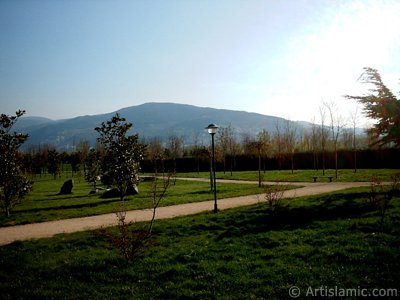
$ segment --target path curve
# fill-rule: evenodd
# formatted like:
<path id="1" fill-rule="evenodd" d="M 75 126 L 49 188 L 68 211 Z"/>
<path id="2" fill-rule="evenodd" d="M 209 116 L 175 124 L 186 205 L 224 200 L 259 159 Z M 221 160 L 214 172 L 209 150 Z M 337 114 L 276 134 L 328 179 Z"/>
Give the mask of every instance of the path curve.
<path id="1" fill-rule="evenodd" d="M 17 241 L 50 237 L 59 234 L 76 232 L 90 230 L 117 225 L 117 219 L 115 213 L 110 213 L 94 216 L 66 219 L 46 222 L 12 226 L 0 228 L 0 245 L 5 245 Z M 287 182 L 282 184 L 300 185 L 304 187 L 285 191 L 283 197 L 286 198 L 291 198 L 314 195 L 332 192 L 353 187 L 368 186 L 368 182 L 343 182 L 321 183 Z M 162 207 L 157 208 L 156 219 L 163 219 L 196 214 L 207 211 L 212 211 L 214 207 L 214 200 Z M 263 194 L 255 195 L 218 199 L 218 209 L 222 210 L 230 208 L 255 204 L 263 200 Z M 139 222 L 151 220 L 152 214 L 152 209 L 143 209 L 141 210 L 134 210 L 126 212 L 126 222 Z M 243 181 L 238 181 L 220 180 L 217 182 L 246 183 Z M 246 182 L 250 184 L 256 182 Z M 181 179 L 184 180 L 193 180 L 191 179 Z"/>

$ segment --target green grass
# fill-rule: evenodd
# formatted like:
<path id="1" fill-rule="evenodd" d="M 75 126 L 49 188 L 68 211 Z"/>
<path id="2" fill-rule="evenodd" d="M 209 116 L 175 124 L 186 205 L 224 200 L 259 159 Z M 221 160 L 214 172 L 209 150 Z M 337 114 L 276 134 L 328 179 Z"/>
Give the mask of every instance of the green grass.
<path id="1" fill-rule="evenodd" d="M 72 195 L 57 195 L 62 184 L 66 179 L 58 179 L 54 180 L 51 176 L 42 176 L 34 179 L 33 191 L 18 205 L 13 210 L 11 215 L 8 219 L 3 215 L 0 216 L 0 226 L 6 226 L 53 220 L 102 214 L 116 212 L 120 206 L 120 202 L 119 198 L 104 199 L 100 198 L 100 194 L 89 195 L 92 186 L 85 182 L 84 180 L 74 179 L 74 186 Z M 210 185 L 206 182 L 193 182 L 177 180 L 175 185 L 171 183 L 165 198 L 161 201 L 161 206 L 165 206 L 184 203 L 204 201 L 213 199 L 213 193 L 210 192 Z M 218 184 L 217 188 L 218 192 L 218 198 L 225 198 L 253 194 L 262 193 L 263 189 L 257 187 L 257 185 L 241 184 Z M 151 182 L 145 181 L 139 184 L 139 195 L 126 197 L 126 210 L 149 208 L 151 207 Z"/>
<path id="2" fill-rule="evenodd" d="M 384 181 L 390 181 L 392 175 L 400 172 L 400 169 L 359 169 L 355 174 L 353 170 L 338 170 L 338 179 L 335 178 L 335 169 L 329 169 L 325 171 L 325 176 L 334 176 L 333 181 L 346 182 L 366 182 L 370 181 L 372 177 L 377 177 Z M 283 170 L 279 171 L 275 170 L 271 171 L 262 172 L 264 181 L 310 182 L 313 181 L 312 176 L 322 176 L 322 170 L 317 171 L 313 170 L 294 170 L 293 175 L 291 170 Z M 258 171 L 234 171 L 232 175 L 228 172 L 217 172 L 216 177 L 220 179 L 248 180 L 253 181 L 258 181 Z M 201 172 L 199 173 L 193 172 L 191 173 L 180 173 L 176 176 L 186 177 L 203 178 L 209 178 L 209 172 Z"/>
<path id="3" fill-rule="evenodd" d="M 104 237 L 94 233 L 88 232 L 58 236 L 54 238 L 14 243 L 0 248 L 0 294 L 3 299 L 35 298 L 46 299 L 62 298 L 67 299 L 290 299 L 288 291 L 291 286 L 298 286 L 304 294 L 309 286 L 316 289 L 322 287 L 335 288 L 400 288 L 400 198 L 394 199 L 387 215 L 384 232 L 378 230 L 378 217 L 375 211 L 365 204 L 368 188 L 348 190 L 327 195 L 285 200 L 281 209 L 274 213 L 263 204 L 213 213 L 208 213 L 168 220 L 156 221 L 155 232 L 150 245 L 133 263 L 126 263 Z"/>

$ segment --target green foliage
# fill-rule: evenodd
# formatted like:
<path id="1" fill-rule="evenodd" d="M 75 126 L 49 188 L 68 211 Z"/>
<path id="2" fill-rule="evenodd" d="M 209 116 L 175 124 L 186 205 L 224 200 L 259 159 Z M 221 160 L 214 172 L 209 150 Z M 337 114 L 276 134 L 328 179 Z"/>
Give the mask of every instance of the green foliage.
<path id="1" fill-rule="evenodd" d="M 92 183 L 94 187 L 96 187 L 96 183 L 98 180 L 98 178 L 101 174 L 101 167 L 100 169 L 101 163 L 101 157 L 100 152 L 94 149 L 90 149 L 90 150 L 85 160 L 85 180 L 90 183 Z"/>
<path id="2" fill-rule="evenodd" d="M 217 215 L 210 213 L 168 220 L 160 220 L 155 228 L 151 246 L 140 254 L 140 259 L 128 264 L 108 241 L 106 237 L 88 232 L 64 235 L 60 235 L 54 238 L 14 243 L 0 248 L 0 293 L 3 299 L 22 299 L 26 298 L 47 299 L 97 299 L 101 298 L 114 299 L 290 299 L 288 292 L 291 286 L 298 286 L 305 293 L 307 287 L 318 288 L 322 286 L 348 288 L 398 288 L 400 275 L 400 202 L 394 200 L 387 213 L 387 231 L 377 232 L 376 223 L 379 217 L 374 210 L 365 206 L 364 202 L 368 195 L 368 188 L 344 191 L 324 196 L 305 197 L 294 200 L 285 200 L 284 206 L 275 216 L 269 209 L 267 203 L 222 212 Z M 138 230 L 137 226 L 132 226 L 131 230 Z"/>
<path id="3" fill-rule="evenodd" d="M 49 173 L 53 175 L 53 176 L 55 180 L 57 176 L 60 175 L 61 169 L 61 160 L 60 155 L 56 149 L 49 149 L 48 152 L 47 165 L 47 169 Z"/>
<path id="4" fill-rule="evenodd" d="M 395 95 L 390 91 L 382 81 L 380 74 L 376 69 L 370 68 L 364 68 L 364 72 L 361 76 L 362 81 L 373 86 L 369 91 L 370 93 L 364 96 L 345 96 L 349 99 L 354 99 L 364 106 L 364 111 L 367 116 L 377 121 L 377 123 L 370 129 L 370 133 L 376 138 L 375 144 L 382 145 L 394 144 L 396 147 L 400 147 L 400 99 L 397 99 Z"/>
<path id="5" fill-rule="evenodd" d="M 31 183 L 24 175 L 21 169 L 21 165 L 23 164 L 22 158 L 19 151 L 20 146 L 27 140 L 28 135 L 11 131 L 16 121 L 26 112 L 21 110 L 16 112 L 16 116 L 9 116 L 2 113 L 0 117 L 0 203 L 6 216 L 9 217 L 14 206 L 18 204 L 23 197 L 28 193 L 31 188 Z"/>
<path id="6" fill-rule="evenodd" d="M 121 194 L 121 200 L 124 199 L 128 185 L 136 183 L 138 179 L 137 175 L 139 171 L 139 163 L 143 158 L 145 147 L 138 140 L 138 134 L 127 136 L 127 135 L 132 126 L 131 122 L 127 124 L 125 118 L 120 117 L 118 113 L 109 121 L 103 122 L 100 127 L 96 127 L 95 129 L 100 135 L 98 140 L 105 150 L 105 155 L 103 165 L 103 174 L 106 174 L 111 177 L 113 181 L 117 186 Z"/>

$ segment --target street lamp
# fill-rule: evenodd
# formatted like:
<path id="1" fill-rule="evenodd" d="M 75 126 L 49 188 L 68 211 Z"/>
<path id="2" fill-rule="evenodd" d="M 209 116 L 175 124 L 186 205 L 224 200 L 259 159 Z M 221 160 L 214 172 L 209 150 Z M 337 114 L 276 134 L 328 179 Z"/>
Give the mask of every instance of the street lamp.
<path id="1" fill-rule="evenodd" d="M 212 163 L 213 179 L 214 199 L 214 213 L 217 213 L 218 209 L 217 208 L 217 199 L 216 184 L 215 165 L 215 153 L 214 140 L 214 136 L 216 133 L 219 126 L 218 126 L 214 124 L 209 124 L 206 128 L 208 132 L 211 136 L 212 140 Z"/>

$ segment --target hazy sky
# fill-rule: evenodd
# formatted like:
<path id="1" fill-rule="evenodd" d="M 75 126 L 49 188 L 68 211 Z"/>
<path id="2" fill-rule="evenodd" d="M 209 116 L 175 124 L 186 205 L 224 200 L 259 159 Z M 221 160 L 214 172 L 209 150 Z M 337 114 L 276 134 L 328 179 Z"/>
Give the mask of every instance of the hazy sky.
<path id="1" fill-rule="evenodd" d="M 345 117 L 354 109 L 354 103 L 340 96 L 347 94 L 364 94 L 367 87 L 357 82 L 363 67 L 373 67 L 380 71 L 385 82 L 397 94 L 400 89 L 400 1 L 268 0 L 136 0 L 124 1 L 90 0 L 58 1 L 0 0 L 0 112 L 9 114 L 24 108 L 29 116 L 43 116 L 55 119 L 110 112 L 129 106 L 150 102 L 172 102 L 255 112 L 298 120 L 310 121 L 314 117 L 318 118 L 321 101 L 336 101 Z"/>

